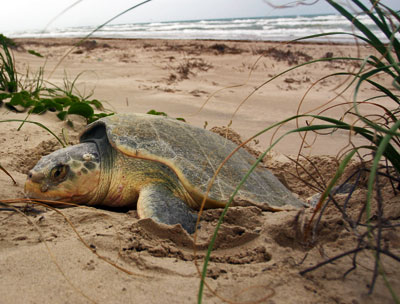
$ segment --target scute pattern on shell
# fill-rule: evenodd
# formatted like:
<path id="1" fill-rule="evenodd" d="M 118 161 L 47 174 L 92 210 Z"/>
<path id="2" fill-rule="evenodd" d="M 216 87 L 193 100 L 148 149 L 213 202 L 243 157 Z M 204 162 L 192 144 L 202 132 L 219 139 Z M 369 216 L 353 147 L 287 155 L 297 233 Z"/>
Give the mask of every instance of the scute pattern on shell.
<path id="1" fill-rule="evenodd" d="M 204 194 L 212 177 L 222 162 L 237 146 L 231 142 L 211 132 L 171 118 L 142 114 L 118 114 L 101 119 L 92 125 L 102 124 L 106 126 L 108 139 L 114 148 L 130 156 L 143 158 L 161 162 L 167 165 L 177 173 L 183 184 L 187 189 L 194 189 L 200 195 Z M 273 174 L 266 169 L 259 167 L 253 172 L 239 191 L 237 197 L 249 201 L 257 203 L 265 203 L 272 207 L 280 207 L 287 204 L 300 207 L 302 203 L 293 197 L 289 190 L 284 187 Z M 239 149 L 227 162 L 222 168 L 214 182 L 209 195 L 211 199 L 222 202 L 226 202 L 244 176 L 255 162 L 255 158 L 243 149 Z"/>

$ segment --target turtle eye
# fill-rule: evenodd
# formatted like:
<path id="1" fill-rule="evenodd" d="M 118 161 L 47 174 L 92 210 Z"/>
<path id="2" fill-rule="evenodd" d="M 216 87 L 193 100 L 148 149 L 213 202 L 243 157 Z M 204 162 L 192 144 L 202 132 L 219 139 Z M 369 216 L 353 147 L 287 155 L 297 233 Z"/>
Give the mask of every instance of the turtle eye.
<path id="1" fill-rule="evenodd" d="M 50 175 L 51 179 L 57 182 L 58 182 L 62 181 L 65 177 L 69 170 L 69 166 L 65 165 L 57 165 L 51 170 Z"/>

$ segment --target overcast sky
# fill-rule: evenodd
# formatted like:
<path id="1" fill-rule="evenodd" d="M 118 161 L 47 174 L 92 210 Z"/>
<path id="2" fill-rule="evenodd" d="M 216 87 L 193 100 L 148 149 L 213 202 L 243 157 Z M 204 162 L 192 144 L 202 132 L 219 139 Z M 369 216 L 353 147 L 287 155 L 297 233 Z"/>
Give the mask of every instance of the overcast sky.
<path id="1" fill-rule="evenodd" d="M 275 9 L 266 4 L 267 0 L 153 0 L 152 1 L 116 19 L 113 23 L 125 23 L 148 22 L 183 20 L 193 20 L 238 17 L 251 17 L 266 16 L 335 13 L 333 9 L 323 0 L 311 6 L 299 6 L 289 9 Z M 24 30 L 43 30 L 48 23 L 62 11 L 76 2 L 78 0 L 2 0 L 0 7 L 0 33 Z M 54 21 L 51 27 L 62 27 L 92 25 L 99 25 L 116 15 L 141 1 L 127 0 L 83 0 Z M 384 0 L 385 4 L 395 9 L 400 9 L 400 0 Z M 270 0 L 276 4 L 282 4 L 294 1 Z M 303 2 L 312 2 L 312 0 L 303 0 Z"/>

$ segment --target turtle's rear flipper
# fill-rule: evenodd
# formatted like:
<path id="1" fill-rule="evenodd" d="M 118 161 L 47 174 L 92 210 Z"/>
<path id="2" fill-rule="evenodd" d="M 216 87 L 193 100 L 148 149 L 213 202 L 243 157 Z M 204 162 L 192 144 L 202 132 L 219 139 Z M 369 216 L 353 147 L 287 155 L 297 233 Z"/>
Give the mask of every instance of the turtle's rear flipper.
<path id="1" fill-rule="evenodd" d="M 150 218 L 160 223 L 169 224 L 167 225 L 181 224 L 184 229 L 190 234 L 194 233 L 197 219 L 197 214 L 183 201 L 179 198 L 173 195 L 173 194 L 168 188 L 168 187 L 162 184 L 150 184 L 140 190 L 137 206 L 138 214 L 140 218 Z"/>

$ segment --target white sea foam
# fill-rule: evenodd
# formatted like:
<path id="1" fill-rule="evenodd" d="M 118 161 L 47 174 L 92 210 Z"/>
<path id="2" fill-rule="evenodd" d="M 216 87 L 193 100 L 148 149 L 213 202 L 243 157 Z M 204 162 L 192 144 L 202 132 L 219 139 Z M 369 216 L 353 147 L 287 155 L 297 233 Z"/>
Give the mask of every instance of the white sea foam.
<path id="1" fill-rule="evenodd" d="M 151 38 L 174 39 L 201 39 L 236 40 L 273 40 L 282 41 L 300 38 L 306 36 L 332 32 L 345 32 L 359 34 L 354 28 L 349 21 L 342 16 L 336 15 L 315 15 L 309 16 L 264 17 L 256 18 L 228 19 L 188 21 L 164 22 L 159 22 L 135 24 L 118 24 L 108 25 L 93 34 L 93 37 L 116 38 Z M 8 33 L 4 33 L 5 35 L 13 38 L 20 37 L 84 37 L 90 33 L 95 27 L 75 27 L 73 28 L 52 29 L 46 32 L 36 31 L 31 31 Z M 368 16 L 364 15 L 356 17 L 365 25 L 380 38 L 384 38 L 373 22 Z M 352 39 L 350 35 L 338 35 L 326 37 L 314 38 L 314 40 L 345 41 Z"/>

